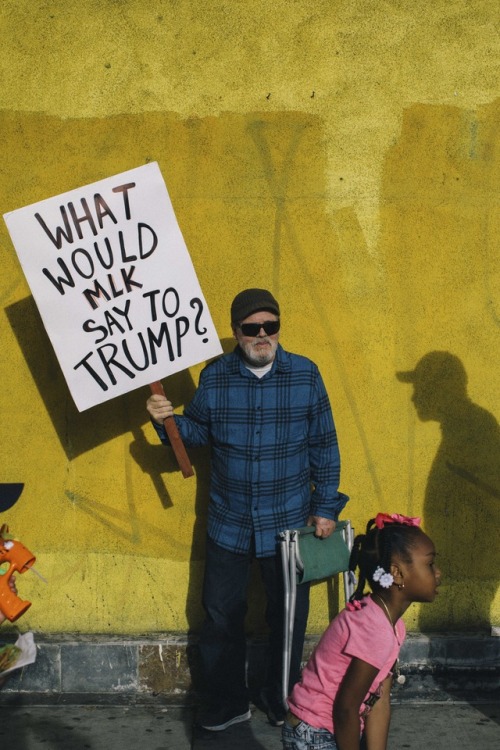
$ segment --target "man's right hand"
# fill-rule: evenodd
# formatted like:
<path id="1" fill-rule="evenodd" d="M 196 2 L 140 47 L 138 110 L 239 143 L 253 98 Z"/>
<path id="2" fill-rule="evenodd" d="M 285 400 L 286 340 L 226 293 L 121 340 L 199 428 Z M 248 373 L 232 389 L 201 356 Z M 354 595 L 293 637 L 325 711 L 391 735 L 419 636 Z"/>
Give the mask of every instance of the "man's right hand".
<path id="1" fill-rule="evenodd" d="M 159 424 L 163 424 L 164 420 L 169 417 L 172 417 L 174 413 L 172 403 L 165 397 L 161 395 L 153 395 L 148 398 L 146 405 L 147 410 L 154 422 Z"/>

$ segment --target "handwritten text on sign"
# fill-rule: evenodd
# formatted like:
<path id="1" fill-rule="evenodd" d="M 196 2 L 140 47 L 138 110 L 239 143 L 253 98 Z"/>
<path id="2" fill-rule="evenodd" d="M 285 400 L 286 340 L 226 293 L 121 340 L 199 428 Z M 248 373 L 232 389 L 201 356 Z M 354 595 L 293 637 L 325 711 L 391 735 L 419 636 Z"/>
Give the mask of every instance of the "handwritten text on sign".
<path id="1" fill-rule="evenodd" d="M 74 400 L 80 411 L 141 386 L 163 378 L 221 353 L 221 346 L 175 216 L 164 180 L 156 162 L 8 213 L 4 217 L 19 258 Z"/>

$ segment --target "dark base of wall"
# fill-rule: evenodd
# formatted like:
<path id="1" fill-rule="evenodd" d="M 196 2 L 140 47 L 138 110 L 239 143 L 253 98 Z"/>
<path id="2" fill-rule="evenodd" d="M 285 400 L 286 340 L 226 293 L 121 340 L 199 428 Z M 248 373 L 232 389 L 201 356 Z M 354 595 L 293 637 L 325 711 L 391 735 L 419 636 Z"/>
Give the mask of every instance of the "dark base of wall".
<path id="1" fill-rule="evenodd" d="M 133 637 L 89 636 L 70 634 L 44 636 L 35 634 L 38 658 L 34 664 L 12 673 L 0 693 L 0 704 L 12 703 L 39 704 L 150 704 L 189 705 L 195 702 L 199 679 L 199 663 L 196 639 L 165 634 Z M 465 634 L 410 635 L 402 648 L 400 661 L 401 671 L 406 677 L 405 685 L 394 685 L 393 701 L 447 702 L 451 701 L 490 702 L 500 699 L 500 638 Z M 248 679 L 251 692 L 257 692 L 264 678 L 266 661 L 266 644 L 262 641 L 248 641 Z M 318 638 L 308 637 L 303 657 L 308 658 Z"/>

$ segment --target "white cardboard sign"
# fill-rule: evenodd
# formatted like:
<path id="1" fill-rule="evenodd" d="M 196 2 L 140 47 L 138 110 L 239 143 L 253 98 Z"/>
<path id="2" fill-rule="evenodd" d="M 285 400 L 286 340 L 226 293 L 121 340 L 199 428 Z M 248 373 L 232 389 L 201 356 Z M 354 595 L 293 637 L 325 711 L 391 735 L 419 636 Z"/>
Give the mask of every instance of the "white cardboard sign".
<path id="1" fill-rule="evenodd" d="M 166 186 L 157 162 L 143 166 L 5 214 L 4 218 L 24 272 L 76 405 L 80 411 L 189 367 L 221 353 L 221 345 L 175 216 Z"/>

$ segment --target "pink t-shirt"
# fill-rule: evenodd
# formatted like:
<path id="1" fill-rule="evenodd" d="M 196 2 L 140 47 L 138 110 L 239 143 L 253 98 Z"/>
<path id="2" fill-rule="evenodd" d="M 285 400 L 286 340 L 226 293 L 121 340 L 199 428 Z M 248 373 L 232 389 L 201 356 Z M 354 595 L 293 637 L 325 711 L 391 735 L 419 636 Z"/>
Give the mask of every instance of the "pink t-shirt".
<path id="1" fill-rule="evenodd" d="M 361 602 L 361 609 L 350 611 L 345 609 L 332 621 L 320 640 L 303 671 L 301 681 L 296 684 L 288 701 L 290 709 L 297 717 L 316 728 L 322 728 L 334 733 L 333 716 L 333 705 L 340 684 L 353 657 L 360 659 L 377 668 L 379 672 L 369 689 L 369 693 L 374 693 L 391 672 L 406 634 L 405 624 L 400 619 L 396 624 L 396 635 L 385 613 L 368 595 Z M 360 715 L 366 707 L 362 703 Z M 360 716 L 360 729 L 364 725 Z M 370 697 L 367 693 L 365 700 Z"/>

